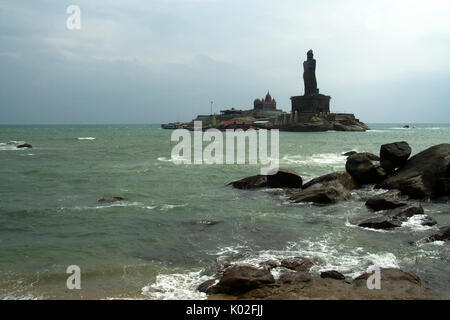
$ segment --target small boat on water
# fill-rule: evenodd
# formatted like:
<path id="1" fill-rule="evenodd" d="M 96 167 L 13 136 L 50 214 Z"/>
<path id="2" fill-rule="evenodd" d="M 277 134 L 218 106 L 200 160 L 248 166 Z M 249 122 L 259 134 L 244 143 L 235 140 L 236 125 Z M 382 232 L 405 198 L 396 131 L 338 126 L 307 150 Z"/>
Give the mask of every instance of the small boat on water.
<path id="1" fill-rule="evenodd" d="M 180 122 L 174 122 L 176 123 L 171 123 L 163 124 L 160 126 L 164 129 L 176 129 L 183 128 L 183 126 L 184 124 Z"/>

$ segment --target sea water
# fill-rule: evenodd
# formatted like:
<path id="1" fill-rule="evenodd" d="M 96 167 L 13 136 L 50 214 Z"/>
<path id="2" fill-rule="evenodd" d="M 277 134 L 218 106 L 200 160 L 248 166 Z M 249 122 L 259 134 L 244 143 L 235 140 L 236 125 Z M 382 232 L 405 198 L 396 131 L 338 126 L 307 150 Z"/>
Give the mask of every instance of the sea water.
<path id="1" fill-rule="evenodd" d="M 367 198 L 382 191 L 368 187 L 352 192 L 352 200 L 326 206 L 289 203 L 283 189 L 239 190 L 226 186 L 229 182 L 259 173 L 260 165 L 175 165 L 171 159 L 171 150 L 177 142 L 171 142 L 171 130 L 163 130 L 157 125 L 79 125 L 75 126 L 0 126 L 0 299 L 106 299 L 126 298 L 137 299 L 204 299 L 205 295 L 195 290 L 198 285 L 209 278 L 222 264 L 243 262 L 256 265 L 263 261 L 299 256 L 316 257 L 320 262 L 311 272 L 334 269 L 354 278 L 372 265 L 397 268 L 417 274 L 425 284 L 443 297 L 450 298 L 450 253 L 448 244 L 437 242 L 425 244 L 410 244 L 438 228 L 420 226 L 420 217 L 416 217 L 395 230 L 379 231 L 356 227 L 349 223 L 350 219 L 369 213 L 364 203 Z M 450 142 L 450 124 L 414 124 L 407 130 L 400 124 L 369 124 L 372 130 L 361 132 L 280 133 L 280 167 L 292 169 L 302 176 L 304 181 L 328 173 L 345 169 L 346 158 L 341 153 L 353 150 L 378 154 L 381 144 L 406 140 L 411 146 L 414 154 L 434 145 Z M 422 203 L 426 214 L 432 216 L 442 227 L 450 222 L 449 203 Z M 81 269 L 81 290 L 68 290 L 66 268 L 75 264 Z M 121 196 L 125 201 L 113 203 L 99 203 L 98 198 Z M 16 145 L 24 142 L 32 144 L 33 149 L 17 149 Z"/>

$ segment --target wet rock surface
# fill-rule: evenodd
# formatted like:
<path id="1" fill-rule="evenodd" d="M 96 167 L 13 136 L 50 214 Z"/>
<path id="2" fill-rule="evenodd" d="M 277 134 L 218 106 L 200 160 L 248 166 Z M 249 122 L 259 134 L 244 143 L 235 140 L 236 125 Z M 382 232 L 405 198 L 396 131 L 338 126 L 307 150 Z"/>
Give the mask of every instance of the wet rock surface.
<path id="1" fill-rule="evenodd" d="M 362 184 L 369 184 L 376 183 L 380 181 L 384 178 L 386 174 L 380 166 L 378 162 L 379 158 L 373 154 L 367 153 L 356 153 L 347 158 L 346 167 L 347 172 L 359 183 Z"/>
<path id="2" fill-rule="evenodd" d="M 436 198 L 442 196 L 448 196 L 450 189 L 444 187 L 445 183 L 443 184 L 441 179 L 445 179 L 450 178 L 449 174 L 450 156 L 450 144 L 440 144 L 427 149 L 410 158 L 402 168 L 376 186 L 383 189 L 396 189 L 401 190 L 402 194 L 407 195 L 411 198 L 416 199 Z"/>
<path id="3" fill-rule="evenodd" d="M 304 202 L 311 202 L 319 204 L 330 204 L 335 203 L 342 200 L 348 200 L 351 196 L 348 190 L 344 188 L 342 184 L 336 181 L 329 181 L 331 182 L 318 183 L 314 184 L 307 188 L 291 196 L 289 200 L 295 203 Z"/>
<path id="4" fill-rule="evenodd" d="M 408 205 L 407 199 L 408 201 L 408 196 L 402 196 L 400 191 L 394 189 L 378 195 L 372 197 L 367 200 L 365 204 L 366 206 L 374 211 L 378 211 L 383 210 L 392 209 Z"/>
<path id="5" fill-rule="evenodd" d="M 396 142 L 382 145 L 380 149 L 380 156 L 381 166 L 388 171 L 392 171 L 396 168 L 403 166 L 406 162 L 411 154 L 412 150 L 408 143 L 404 141 Z"/>
<path id="6" fill-rule="evenodd" d="M 328 182 L 335 181 L 339 183 L 345 188 L 348 190 L 353 190 L 359 188 L 359 184 L 357 182 L 348 172 L 344 171 L 338 171 L 340 172 L 335 172 L 318 177 L 311 180 L 304 184 L 303 184 L 302 188 L 305 189 L 315 184 L 320 183 L 324 183 Z"/>

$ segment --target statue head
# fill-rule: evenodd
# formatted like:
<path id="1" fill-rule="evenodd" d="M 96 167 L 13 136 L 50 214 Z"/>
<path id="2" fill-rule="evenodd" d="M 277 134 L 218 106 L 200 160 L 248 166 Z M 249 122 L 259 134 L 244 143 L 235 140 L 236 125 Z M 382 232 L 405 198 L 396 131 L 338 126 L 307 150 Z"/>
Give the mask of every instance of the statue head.
<path id="1" fill-rule="evenodd" d="M 313 53 L 312 49 L 308 51 L 307 54 L 307 58 L 308 60 L 313 59 Z"/>

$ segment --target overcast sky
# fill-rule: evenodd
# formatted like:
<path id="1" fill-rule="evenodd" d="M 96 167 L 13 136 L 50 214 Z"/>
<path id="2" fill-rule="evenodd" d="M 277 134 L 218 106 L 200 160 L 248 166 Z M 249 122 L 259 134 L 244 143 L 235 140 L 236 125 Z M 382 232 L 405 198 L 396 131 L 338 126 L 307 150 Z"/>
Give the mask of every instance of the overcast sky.
<path id="1" fill-rule="evenodd" d="M 282 110 L 290 111 L 290 96 L 303 95 L 302 64 L 309 49 L 313 49 L 317 63 L 316 75 L 320 92 L 332 96 L 331 105 L 332 111 L 353 113 L 364 122 L 450 122 L 450 0 L 347 1 L 323 0 L 315 1 L 283 0 L 264 1 L 228 0 L 70 0 L 20 0 L 8 1 L 0 0 L 0 124 L 93 123 L 157 123 L 180 120 L 189 121 L 199 114 L 209 114 L 210 100 L 214 101 L 214 112 L 229 108 L 253 108 L 253 99 L 264 97 L 268 89 Z M 68 30 L 66 9 L 71 3 L 81 7 L 81 30 Z"/>

